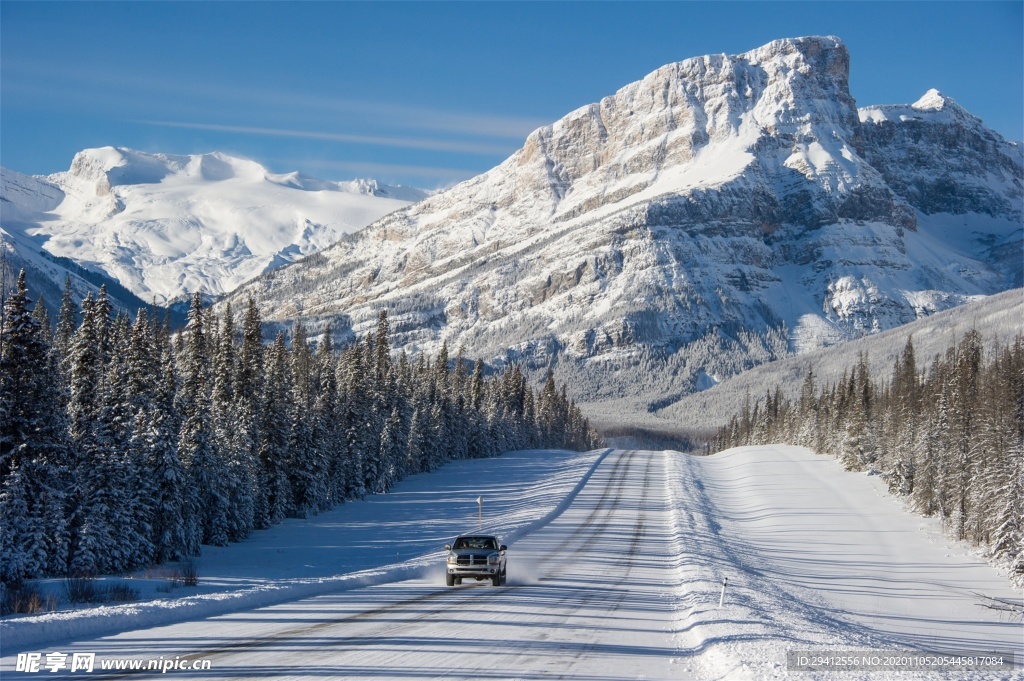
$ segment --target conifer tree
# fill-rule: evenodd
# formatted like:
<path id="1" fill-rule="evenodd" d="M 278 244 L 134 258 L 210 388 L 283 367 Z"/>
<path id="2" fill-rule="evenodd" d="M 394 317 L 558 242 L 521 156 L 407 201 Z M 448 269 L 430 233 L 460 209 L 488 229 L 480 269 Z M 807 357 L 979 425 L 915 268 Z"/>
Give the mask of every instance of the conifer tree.
<path id="1" fill-rule="evenodd" d="M 102 288 L 100 296 L 94 301 L 90 294 L 82 303 L 83 320 L 74 337 L 69 409 L 70 433 L 77 458 L 73 465 L 73 488 L 70 494 L 70 512 L 68 520 L 70 538 L 69 573 L 77 576 L 98 574 L 114 567 L 120 567 L 121 558 L 115 532 L 113 511 L 121 500 L 114 487 L 121 482 L 119 456 L 115 449 L 107 397 L 106 370 L 109 363 L 109 303 Z"/>
<path id="2" fill-rule="evenodd" d="M 58 315 L 54 339 L 54 346 L 59 357 L 63 360 L 69 360 L 71 356 L 72 340 L 78 324 L 78 307 L 74 300 L 70 275 L 67 275 L 62 295 L 62 300 Z M 69 373 L 69 369 L 65 368 L 65 372 Z"/>
<path id="3" fill-rule="evenodd" d="M 263 403 L 261 397 L 264 393 L 264 355 L 262 323 L 256 302 L 249 296 L 243 317 L 242 328 L 242 341 L 237 364 L 237 374 L 235 380 L 235 412 L 237 416 L 236 453 L 239 463 L 247 472 L 244 477 L 250 484 L 249 496 L 252 501 L 252 529 L 262 529 L 270 526 L 266 470 L 261 462 L 260 455 L 263 438 L 260 430 L 264 421 L 261 411 Z"/>
<path id="4" fill-rule="evenodd" d="M 315 405 L 317 390 L 314 386 L 317 381 L 314 370 L 316 365 L 308 343 L 304 327 L 301 323 L 296 326 L 291 355 L 292 391 L 289 397 L 291 426 L 290 459 L 288 466 L 289 479 L 293 500 L 293 512 L 298 517 L 308 517 L 319 512 L 327 495 L 325 481 L 327 470 L 326 461 L 314 441 L 314 426 L 312 421 L 315 416 Z"/>
<path id="5" fill-rule="evenodd" d="M 24 579 L 36 576 L 41 573 L 45 564 L 44 529 L 41 520 L 31 511 L 26 480 L 21 471 L 22 461 L 14 460 L 0 484 L 0 515 L 4 520 L 0 525 L 0 573 L 0 582 L 13 585 L 20 584 Z M 31 462 L 26 461 L 24 465 L 31 466 Z"/>
<path id="6" fill-rule="evenodd" d="M 52 461 L 54 455 L 50 450 L 59 445 L 61 423 L 55 410 L 59 405 L 55 386 L 46 376 L 51 368 L 49 349 L 39 323 L 29 311 L 29 298 L 23 269 L 18 277 L 16 290 L 4 303 L 5 322 L 0 345 L 0 440 L 0 481 L 15 466 L 27 460 L 42 456 Z"/>
<path id="7" fill-rule="evenodd" d="M 269 350 L 265 368 L 263 400 L 260 409 L 261 424 L 259 456 L 265 481 L 267 517 L 269 524 L 278 524 L 291 511 L 292 498 L 287 469 L 291 422 L 288 399 L 291 389 L 291 376 L 286 345 L 283 333 L 279 332 L 273 345 Z"/>
<path id="8" fill-rule="evenodd" d="M 396 406 L 385 423 L 380 439 L 380 450 L 378 458 L 382 467 L 373 493 L 387 493 L 399 478 L 399 463 L 401 459 L 403 444 L 401 434 L 401 419 Z"/>
<path id="9" fill-rule="evenodd" d="M 51 330 L 51 324 L 49 314 L 46 308 L 44 299 L 41 293 L 33 308 L 32 315 L 37 324 L 41 337 L 41 341 L 48 346 L 52 343 Z"/>
<path id="10" fill-rule="evenodd" d="M 347 484 L 346 497 L 356 499 L 364 497 L 367 493 L 367 479 L 373 479 L 380 441 L 373 440 L 372 405 L 369 398 L 369 386 L 366 374 L 364 346 L 356 342 L 343 353 L 339 369 L 343 373 L 340 379 L 345 388 L 342 400 L 342 421 L 345 432 L 345 476 Z"/>
<path id="11" fill-rule="evenodd" d="M 345 445 L 339 409 L 339 394 L 336 373 L 336 364 L 331 327 L 328 325 L 318 346 L 315 361 L 318 367 L 319 385 L 315 386 L 317 391 L 312 415 L 313 437 L 314 447 L 321 453 L 323 469 L 322 473 L 323 495 L 319 510 L 326 510 L 345 500 L 346 487 L 344 460 Z"/>
<path id="12" fill-rule="evenodd" d="M 179 429 L 174 417 L 174 400 L 177 384 L 170 348 L 166 347 L 163 352 L 161 376 L 153 399 L 146 409 L 139 412 L 134 444 L 144 456 L 149 473 L 150 507 L 150 540 L 154 547 L 154 560 L 160 562 L 198 555 L 200 548 L 196 540 L 196 533 L 188 516 L 192 511 L 191 497 L 188 487 L 190 483 L 176 446 Z"/>
<path id="13" fill-rule="evenodd" d="M 5 300 L 3 336 L 0 346 L 0 488 L 6 484 L 13 468 L 19 468 L 18 478 L 10 478 L 8 494 L 11 503 L 25 502 L 23 512 L 28 514 L 22 523 L 13 516 L 7 531 L 12 546 L 28 552 L 29 572 L 60 573 L 67 567 L 68 537 L 65 502 L 69 467 L 72 463 L 64 405 L 63 381 L 59 377 L 60 359 L 50 347 L 48 322 L 44 316 L 27 314 L 29 295 L 23 272 L 19 276 L 15 292 Z M 36 311 L 42 307 L 41 301 L 36 301 Z"/>
<path id="14" fill-rule="evenodd" d="M 240 407 L 241 402 L 236 390 L 236 381 L 240 372 L 233 311 L 228 302 L 215 345 L 214 376 L 212 407 L 215 440 L 224 464 L 225 494 L 230 501 L 227 511 L 227 537 L 229 541 L 239 541 L 249 535 L 254 527 L 255 507 L 255 493 L 254 468 L 251 459 L 252 446 Z"/>
<path id="15" fill-rule="evenodd" d="M 413 411 L 410 424 L 404 469 L 409 474 L 414 474 L 426 471 L 428 463 L 426 428 L 424 422 L 424 416 L 420 407 L 416 406 Z"/>
<path id="16" fill-rule="evenodd" d="M 194 293 L 184 334 L 186 339 L 180 361 L 181 385 L 177 407 L 183 421 L 178 441 L 178 453 L 187 470 L 194 494 L 191 500 L 195 521 L 195 538 L 189 543 L 190 547 L 196 542 L 222 546 L 228 542 L 228 490 L 224 476 L 224 463 L 216 445 L 212 424 L 210 365 L 208 354 L 209 349 L 201 295 Z"/>

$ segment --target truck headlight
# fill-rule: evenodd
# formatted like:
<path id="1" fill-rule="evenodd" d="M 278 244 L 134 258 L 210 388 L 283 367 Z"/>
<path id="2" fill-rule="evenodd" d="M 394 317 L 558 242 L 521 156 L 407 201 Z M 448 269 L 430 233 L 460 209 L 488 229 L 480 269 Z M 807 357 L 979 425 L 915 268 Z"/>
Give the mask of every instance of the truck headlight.
<path id="1" fill-rule="evenodd" d="M 487 559 L 488 565 L 496 565 L 500 563 L 500 558 L 498 554 L 490 554 Z"/>
<path id="2" fill-rule="evenodd" d="M 452 552 L 448 554 L 447 559 L 447 563 L 452 564 L 458 563 L 457 562 L 458 557 L 456 553 Z"/>

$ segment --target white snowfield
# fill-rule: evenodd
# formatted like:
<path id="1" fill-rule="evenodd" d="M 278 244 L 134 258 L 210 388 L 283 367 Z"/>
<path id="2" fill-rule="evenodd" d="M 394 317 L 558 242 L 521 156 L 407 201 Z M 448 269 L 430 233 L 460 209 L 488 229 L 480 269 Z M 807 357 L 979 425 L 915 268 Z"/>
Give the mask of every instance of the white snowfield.
<path id="1" fill-rule="evenodd" d="M 332 183 L 298 173 L 274 174 L 256 162 L 217 152 L 198 155 L 151 154 L 124 148 L 107 147 L 84 150 L 75 155 L 69 170 L 44 177 L 28 177 L 7 169 L 0 169 L 0 196 L 4 197 L 3 226 L 28 258 L 41 249 L 112 277 L 147 302 L 153 298 L 163 305 L 199 290 L 212 296 L 227 292 L 265 272 L 308 255 L 429 194 L 419 189 L 383 185 L 371 179 Z"/>
<path id="2" fill-rule="evenodd" d="M 787 668 L 787 652 L 837 656 L 901 650 L 963 656 L 994 652 L 1024 657 L 1022 626 L 983 606 L 981 595 L 1019 600 L 1007 579 L 962 546 L 943 539 L 930 522 L 907 513 L 869 476 L 844 472 L 835 461 L 793 446 L 737 448 L 705 459 L 674 452 L 513 453 L 496 460 L 458 463 L 398 485 L 393 496 L 401 503 L 377 504 L 372 519 L 364 512 L 373 502 L 353 503 L 335 512 L 337 527 L 322 524 L 318 547 L 349 545 L 349 552 L 370 556 L 454 535 L 453 517 L 472 518 L 478 481 L 492 494 L 505 487 L 508 513 L 486 516 L 484 530 L 499 532 L 509 545 L 509 584 L 496 588 L 485 582 L 443 587 L 443 551 L 428 554 L 417 577 L 343 591 L 340 582 L 322 595 L 160 627 L 139 628 L 106 638 L 84 635 L 13 650 L 5 638 L 0 674 L 12 673 L 18 653 L 96 653 L 94 678 L 138 677 L 139 672 L 101 672 L 102 661 L 209 662 L 208 671 L 173 672 L 192 678 L 613 679 L 1024 678 L 1021 667 L 971 671 L 949 664 L 932 673 L 882 670 L 800 672 Z M 538 479 L 531 465 L 547 461 L 562 501 L 543 491 L 530 502 L 515 501 L 524 478 Z M 302 563 L 309 549 L 285 545 L 315 540 L 316 531 L 301 535 L 302 522 L 279 534 L 280 566 Z M 372 547 L 349 540 L 369 537 L 359 523 L 367 522 L 378 540 Z M 271 541 L 256 539 L 275 562 Z M 63 670 L 47 677 L 84 675 Z M 566 486 L 572 468 L 577 484 Z M 721 608 L 722 580 L 728 578 Z"/>

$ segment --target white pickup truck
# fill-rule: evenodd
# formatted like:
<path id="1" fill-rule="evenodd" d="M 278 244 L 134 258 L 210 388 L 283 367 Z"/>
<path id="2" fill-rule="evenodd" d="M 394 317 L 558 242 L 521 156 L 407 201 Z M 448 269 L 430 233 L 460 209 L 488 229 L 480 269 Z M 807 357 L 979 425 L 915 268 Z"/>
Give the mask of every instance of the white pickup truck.
<path id="1" fill-rule="evenodd" d="M 446 565 L 446 585 L 451 586 L 461 583 L 464 577 L 474 578 L 478 581 L 490 578 L 493 586 L 501 586 L 506 580 L 507 547 L 499 542 L 497 537 L 490 535 L 467 534 L 461 535 L 444 548 L 448 551 Z"/>

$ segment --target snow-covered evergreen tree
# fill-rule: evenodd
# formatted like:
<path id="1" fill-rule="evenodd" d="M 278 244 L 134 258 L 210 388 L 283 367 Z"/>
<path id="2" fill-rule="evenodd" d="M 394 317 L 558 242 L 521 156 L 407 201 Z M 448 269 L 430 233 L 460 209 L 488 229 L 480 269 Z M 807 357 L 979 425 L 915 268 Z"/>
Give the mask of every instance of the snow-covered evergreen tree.
<path id="1" fill-rule="evenodd" d="M 461 351 L 452 371 L 445 346 L 435 359 L 419 354 L 413 363 L 403 351 L 393 362 L 387 313 L 380 313 L 375 333 L 337 350 L 328 327 L 314 352 L 300 325 L 290 351 L 281 333 L 270 347 L 263 347 L 260 313 L 251 299 L 244 314 L 239 346 L 230 307 L 221 323 L 203 309 L 200 296 L 193 296 L 186 328 L 172 336 L 168 317 L 158 326 L 142 311 L 132 320 L 122 312 L 112 319 L 106 290 L 82 300 L 80 325 L 68 281 L 53 342 L 44 309 L 38 302 L 33 313 L 23 277 L 5 304 L 0 346 L 0 509 L 6 516 L 0 530 L 1 579 L 6 583 L 46 574 L 92 575 L 130 570 L 144 564 L 198 555 L 202 544 L 236 541 L 291 514 L 309 515 L 353 497 L 386 492 L 405 475 L 436 469 L 453 459 L 494 455 L 509 447 L 591 443 L 593 434 L 564 388 L 548 387 L 546 397 L 535 396 L 517 365 L 489 381 L 479 360 L 469 378 Z M 545 402 L 549 416 L 543 423 L 534 405 Z"/>
<path id="2" fill-rule="evenodd" d="M 61 455 L 57 452 L 63 445 L 63 420 L 60 416 L 59 385 L 48 378 L 48 373 L 53 370 L 46 334 L 29 309 L 29 299 L 23 270 L 18 278 L 16 291 L 4 303 L 4 325 L 0 334 L 0 481 L 14 466 L 37 457 L 53 463 L 60 463 Z"/>
<path id="3" fill-rule="evenodd" d="M 110 346 L 110 305 L 103 289 L 97 300 L 88 295 L 82 304 L 83 320 L 73 340 L 69 408 L 70 432 L 77 458 L 73 466 L 69 521 L 70 540 L 69 573 L 73 575 L 92 575 L 123 567 L 122 546 L 117 546 L 120 496 L 116 486 L 123 483 L 120 451 L 116 450 L 106 377 L 111 355 Z"/>
<path id="4" fill-rule="evenodd" d="M 401 418 L 397 407 L 394 407 L 385 424 L 380 439 L 380 449 L 378 457 L 381 468 L 373 493 L 387 493 L 399 478 L 399 464 L 401 460 L 403 448 L 402 425 Z"/>
<path id="5" fill-rule="evenodd" d="M 326 458 L 315 440 L 316 399 L 319 386 L 318 368 L 310 348 L 303 325 L 298 324 L 292 344 L 291 360 L 292 388 L 289 398 L 291 407 L 289 413 L 291 422 L 290 459 L 288 465 L 289 481 L 293 498 L 293 513 L 298 517 L 308 517 L 317 513 L 324 506 L 327 495 L 326 480 L 328 468 Z"/>
<path id="6" fill-rule="evenodd" d="M 260 409 L 261 420 L 259 457 L 262 467 L 266 493 L 267 516 L 269 524 L 276 524 L 285 518 L 291 509 L 292 497 L 288 474 L 288 449 L 290 441 L 291 416 L 289 412 L 289 396 L 291 392 L 291 375 L 287 350 L 283 333 L 278 333 L 275 342 L 268 350 L 265 369 L 263 400 Z"/>
<path id="7" fill-rule="evenodd" d="M 24 579 L 42 574 L 46 564 L 45 541 L 45 529 L 42 520 L 31 508 L 28 487 L 29 483 L 22 471 L 22 464 L 31 469 L 32 461 L 15 460 L 0 484 L 0 517 L 3 521 L 0 525 L 0 582 L 11 585 L 20 584 Z"/>
<path id="8" fill-rule="evenodd" d="M 54 346 L 59 357 L 63 360 L 69 360 L 71 356 L 72 339 L 79 323 L 78 316 L 78 306 L 74 299 L 70 275 L 67 275 L 63 291 L 61 304 L 58 314 L 56 328 L 54 336 Z M 65 371 L 70 371 L 66 367 Z"/>
<path id="9" fill-rule="evenodd" d="M 174 400 L 178 388 L 170 346 L 163 351 L 161 376 L 152 401 L 146 410 L 140 412 L 134 443 L 145 456 L 150 494 L 150 534 L 154 549 L 154 559 L 160 562 L 198 555 L 200 548 L 192 521 L 189 516 L 193 509 L 191 503 L 190 481 L 177 451 L 177 441 L 180 428 L 175 419 Z"/>
<path id="10" fill-rule="evenodd" d="M 260 459 L 260 449 L 262 445 L 261 427 L 263 423 L 262 409 L 264 390 L 264 355 L 262 323 L 259 311 L 251 296 L 247 301 L 242 324 L 242 341 L 239 353 L 235 380 L 236 450 L 239 463 L 248 470 L 246 477 L 250 483 L 250 495 L 252 502 L 252 529 L 260 529 L 268 527 L 270 523 L 266 471 Z"/>
<path id="11" fill-rule="evenodd" d="M 312 417 L 314 447 L 319 451 L 323 461 L 323 497 L 320 510 L 326 510 L 344 501 L 347 485 L 345 478 L 344 454 L 345 450 L 343 427 L 339 410 L 339 393 L 337 380 L 335 350 L 330 326 L 328 325 L 318 345 L 315 359 L 318 369 L 319 385 L 316 386 L 316 395 Z"/>
<path id="12" fill-rule="evenodd" d="M 200 542 L 220 546 L 227 544 L 229 534 L 228 507 L 230 503 L 224 472 L 225 466 L 214 438 L 210 391 L 212 383 L 210 375 L 209 349 L 201 297 L 197 292 L 193 297 L 188 316 L 188 323 L 183 333 L 186 338 L 180 358 L 179 369 L 181 376 L 180 389 L 176 406 L 181 416 L 182 423 L 178 441 L 178 453 L 188 472 L 195 523 L 192 530 Z"/>
<path id="13" fill-rule="evenodd" d="M 364 497 L 367 493 L 367 481 L 376 475 L 376 458 L 379 452 L 379 442 L 375 438 L 369 380 L 366 371 L 364 346 L 357 343 L 344 351 L 338 368 L 340 385 L 344 386 L 344 393 L 341 399 L 341 418 L 344 430 L 345 448 L 345 477 L 347 484 L 346 497 L 356 499 Z"/>

